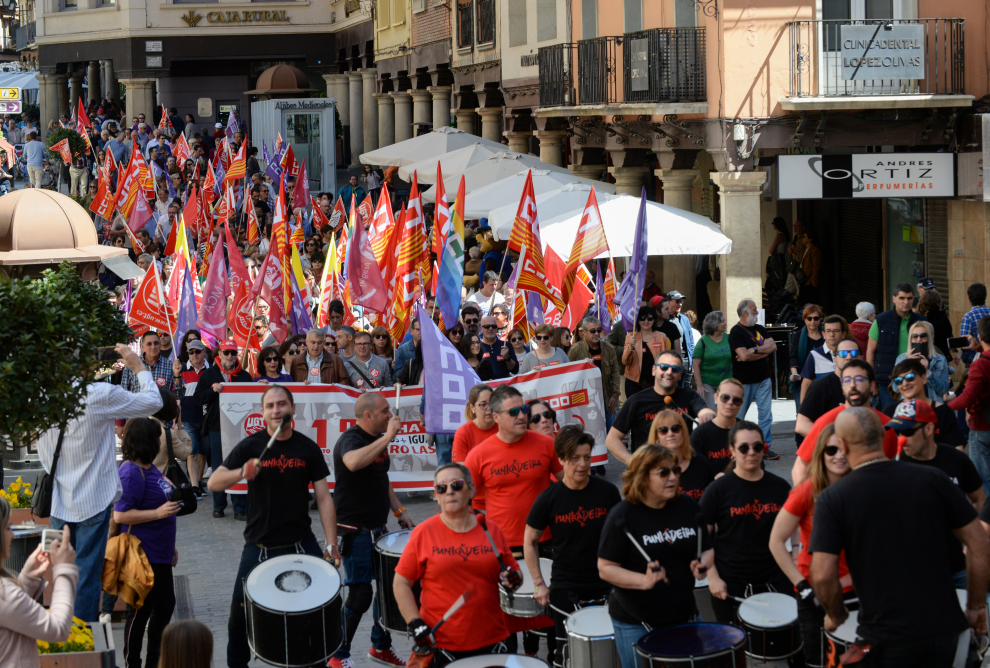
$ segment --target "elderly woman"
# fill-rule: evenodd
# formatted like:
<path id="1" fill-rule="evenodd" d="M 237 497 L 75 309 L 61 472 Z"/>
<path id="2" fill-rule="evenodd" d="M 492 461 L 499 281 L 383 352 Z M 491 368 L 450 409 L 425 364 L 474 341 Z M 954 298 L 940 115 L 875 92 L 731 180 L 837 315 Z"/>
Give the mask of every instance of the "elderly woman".
<path id="1" fill-rule="evenodd" d="M 645 444 L 632 455 L 627 471 L 623 475 L 622 501 L 610 510 L 603 529 L 598 550 L 598 568 L 601 579 L 614 586 L 607 604 L 622 668 L 637 668 L 638 663 L 633 645 L 648 632 L 646 625 L 656 629 L 687 623 L 697 615 L 694 593 L 695 580 L 703 578 L 714 561 L 707 527 L 698 524 L 699 506 L 695 500 L 679 493 L 680 461 L 674 453 L 656 444 Z M 642 536 L 670 536 L 665 540 L 653 540 L 643 544 Z M 702 538 L 702 553 L 698 553 L 698 535 Z M 643 548 L 649 556 L 649 563 L 638 549 Z M 627 533 L 632 535 L 639 547 L 633 545 Z"/>
<path id="2" fill-rule="evenodd" d="M 525 354 L 518 373 L 523 374 L 536 369 L 562 364 L 566 364 L 570 361 L 567 353 L 560 349 L 552 347 L 551 343 L 554 333 L 553 325 L 543 324 L 536 327 L 534 338 L 537 348 Z"/>
<path id="3" fill-rule="evenodd" d="M 704 455 L 696 452 L 690 444 L 686 422 L 680 413 L 672 410 L 662 410 L 657 415 L 653 422 L 648 439 L 648 443 L 662 446 L 677 456 L 681 470 L 679 481 L 679 492 L 696 500 L 700 499 L 705 489 L 714 479 L 711 467 Z"/>
<path id="4" fill-rule="evenodd" d="M 650 388 L 654 386 L 653 369 L 656 358 L 662 352 L 671 349 L 670 339 L 656 327 L 656 310 L 650 307 L 640 307 L 637 319 L 633 332 L 627 333 L 621 359 L 624 368 L 626 399 L 644 389 Z"/>
<path id="5" fill-rule="evenodd" d="M 801 399 L 801 380 L 800 373 L 811 350 L 822 345 L 824 341 L 822 332 L 823 326 L 823 310 L 817 304 L 807 304 L 802 314 L 804 325 L 800 330 L 795 330 L 790 334 L 788 343 L 790 368 L 790 388 L 794 396 L 796 411 L 800 411 Z"/>
<path id="6" fill-rule="evenodd" d="M 451 463 L 438 468 L 435 474 L 435 493 L 441 512 L 419 524 L 412 532 L 395 569 L 393 588 L 397 604 L 415 642 L 414 653 L 429 654 L 435 645 L 434 666 L 441 668 L 456 660 L 472 656 L 507 653 L 504 643 L 509 634 L 500 605 L 499 584 L 514 590 L 522 581 L 521 571 L 500 528 L 472 510 L 471 502 L 475 489 L 469 470 L 461 463 Z M 456 600 L 468 589 L 472 593 L 460 611 L 449 619 L 433 636 L 430 632 Z M 412 588 L 418 580 L 422 586 L 418 604 Z M 497 553 L 491 548 L 493 540 Z"/>
<path id="7" fill-rule="evenodd" d="M 909 352 L 900 354 L 895 360 L 895 365 L 906 359 L 916 359 L 927 369 L 926 395 L 930 398 L 941 402 L 949 387 L 948 362 L 942 354 L 938 353 L 935 347 L 934 329 L 931 323 L 926 321 L 918 321 L 913 324 L 909 331 Z"/>
<path id="8" fill-rule="evenodd" d="M 715 410 L 715 389 L 726 379 L 732 377 L 732 354 L 726 333 L 727 327 L 725 315 L 720 311 L 713 311 L 706 316 L 703 322 L 703 335 L 696 340 L 692 364 L 692 371 L 698 392 L 704 399 L 709 408 Z"/>

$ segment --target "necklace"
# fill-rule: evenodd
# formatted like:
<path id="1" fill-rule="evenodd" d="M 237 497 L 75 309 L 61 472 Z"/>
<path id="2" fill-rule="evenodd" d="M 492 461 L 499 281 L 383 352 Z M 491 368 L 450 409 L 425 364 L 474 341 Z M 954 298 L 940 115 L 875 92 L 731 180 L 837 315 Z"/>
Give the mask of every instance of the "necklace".
<path id="1" fill-rule="evenodd" d="M 862 463 L 853 468 L 853 470 L 857 470 L 864 467 L 880 462 L 885 461 L 889 461 L 883 455 L 879 457 L 875 458 Z"/>

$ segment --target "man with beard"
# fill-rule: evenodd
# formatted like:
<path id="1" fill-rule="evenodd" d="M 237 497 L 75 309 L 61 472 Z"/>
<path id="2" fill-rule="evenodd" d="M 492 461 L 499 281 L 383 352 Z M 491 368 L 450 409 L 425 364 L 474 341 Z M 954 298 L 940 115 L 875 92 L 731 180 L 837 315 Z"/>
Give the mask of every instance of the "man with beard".
<path id="1" fill-rule="evenodd" d="M 798 448 L 795 463 L 792 469 L 792 479 L 795 485 L 800 484 L 805 478 L 820 432 L 825 426 L 834 422 L 839 414 L 847 408 L 869 406 L 872 395 L 872 387 L 875 380 L 873 368 L 862 359 L 856 358 L 847 360 L 840 374 L 840 379 L 843 393 L 846 399 L 845 403 L 827 412 L 815 421 L 811 429 Z M 885 455 L 892 459 L 897 454 L 897 434 L 892 430 L 885 430 L 883 445 Z M 883 425 L 887 424 L 892 418 L 871 408 L 879 417 Z"/>
<path id="2" fill-rule="evenodd" d="M 835 347 L 834 362 L 834 372 L 813 381 L 808 388 L 796 419 L 795 432 L 803 437 L 808 434 L 816 420 L 830 410 L 845 403 L 845 397 L 841 380 L 841 373 L 848 362 L 858 358 L 862 360 L 862 353 L 856 340 L 852 338 L 840 340 Z"/>
<path id="3" fill-rule="evenodd" d="M 213 471 L 218 470 L 224 461 L 221 442 L 219 399 L 224 383 L 253 383 L 252 377 L 240 366 L 237 344 L 233 340 L 220 343 L 217 357 L 214 364 L 205 370 L 199 378 L 194 395 L 194 401 L 203 413 L 203 418 L 208 428 L 208 450 L 210 462 Z M 247 500 L 245 494 L 232 494 L 235 520 L 247 521 Z M 214 508 L 213 518 L 222 518 L 227 504 L 225 491 L 213 491 Z"/>

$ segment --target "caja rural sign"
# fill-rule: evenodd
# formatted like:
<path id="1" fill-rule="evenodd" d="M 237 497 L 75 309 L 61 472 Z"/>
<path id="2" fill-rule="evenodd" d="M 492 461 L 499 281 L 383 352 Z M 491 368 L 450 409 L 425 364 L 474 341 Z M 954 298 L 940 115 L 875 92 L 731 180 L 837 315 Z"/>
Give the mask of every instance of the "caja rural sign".
<path id="1" fill-rule="evenodd" d="M 924 197 L 951 197 L 955 196 L 954 175 L 954 156 L 950 153 L 874 153 L 870 154 L 836 155 L 779 155 L 778 186 L 778 199 L 790 199 Z"/>

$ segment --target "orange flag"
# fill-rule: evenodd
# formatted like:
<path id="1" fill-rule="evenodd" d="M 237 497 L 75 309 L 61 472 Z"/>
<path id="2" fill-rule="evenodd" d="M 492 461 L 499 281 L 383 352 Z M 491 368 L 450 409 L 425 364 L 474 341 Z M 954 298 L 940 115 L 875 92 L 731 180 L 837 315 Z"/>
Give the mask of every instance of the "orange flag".
<path id="1" fill-rule="evenodd" d="M 68 138 L 66 138 L 52 145 L 49 150 L 57 152 L 65 163 L 67 165 L 71 164 L 71 153 L 69 145 Z"/>
<path id="2" fill-rule="evenodd" d="M 174 328 L 166 306 L 161 280 L 157 268 L 157 264 L 152 262 L 145 276 L 133 297 L 128 317 L 128 323 L 132 325 L 144 325 L 151 328 L 172 332 Z"/>
<path id="3" fill-rule="evenodd" d="M 246 152 L 247 142 L 242 142 L 241 146 L 229 167 L 224 178 L 224 183 L 242 181 L 246 176 Z"/>
<path id="4" fill-rule="evenodd" d="M 563 310 L 565 306 L 561 290 L 557 286 L 551 287 L 547 280 L 539 231 L 539 224 L 531 171 L 528 171 L 508 245 L 509 250 L 519 253 L 518 262 L 522 265 L 518 269 L 517 289 L 528 290 L 544 296 L 556 305 L 558 309 Z"/>

